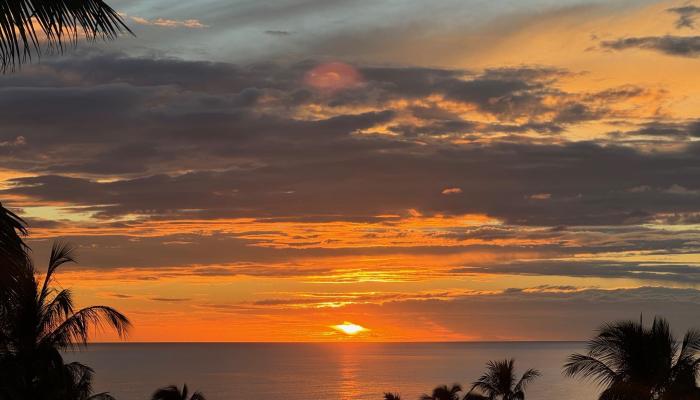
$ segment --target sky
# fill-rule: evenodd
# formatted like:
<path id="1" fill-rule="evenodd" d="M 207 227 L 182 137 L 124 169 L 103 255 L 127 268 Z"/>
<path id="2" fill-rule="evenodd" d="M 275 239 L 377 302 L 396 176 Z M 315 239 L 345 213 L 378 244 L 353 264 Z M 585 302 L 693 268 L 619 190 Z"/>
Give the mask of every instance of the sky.
<path id="1" fill-rule="evenodd" d="M 39 269 L 44 268 L 53 240 L 75 244 L 79 263 L 63 268 L 58 283 L 73 289 L 79 305 L 104 304 L 117 308 L 133 320 L 130 341 L 355 341 L 583 340 L 605 321 L 664 315 L 679 332 L 700 324 L 700 2 L 650 1 L 300 0 L 259 1 L 203 0 L 174 4 L 165 0 L 112 0 L 135 35 L 107 43 L 82 43 L 62 55 L 50 55 L 0 79 L 0 200 L 29 221 L 33 256 Z M 108 331 L 95 339 L 116 340 Z"/>

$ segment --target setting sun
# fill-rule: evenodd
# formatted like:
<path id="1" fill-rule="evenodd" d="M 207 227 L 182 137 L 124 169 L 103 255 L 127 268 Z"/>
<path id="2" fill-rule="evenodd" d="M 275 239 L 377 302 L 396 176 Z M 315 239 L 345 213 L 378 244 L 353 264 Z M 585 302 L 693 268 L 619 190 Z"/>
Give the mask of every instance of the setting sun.
<path id="1" fill-rule="evenodd" d="M 362 326 L 346 321 L 342 324 L 330 326 L 336 330 L 342 332 L 348 335 L 355 335 L 364 331 L 368 331 L 368 329 Z"/>

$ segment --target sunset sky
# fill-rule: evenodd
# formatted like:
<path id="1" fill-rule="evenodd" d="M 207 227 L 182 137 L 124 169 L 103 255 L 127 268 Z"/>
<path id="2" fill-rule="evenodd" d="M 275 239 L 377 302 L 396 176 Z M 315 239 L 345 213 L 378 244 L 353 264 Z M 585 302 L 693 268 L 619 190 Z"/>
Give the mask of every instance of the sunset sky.
<path id="1" fill-rule="evenodd" d="M 585 340 L 603 321 L 663 314 L 679 332 L 700 322 L 700 2 L 529 0 L 280 0 L 272 2 L 249 0 L 111 0 L 136 35 L 103 44 L 81 44 L 63 56 L 47 56 L 20 71 L 0 77 L 0 200 L 28 220 L 36 266 L 44 268 L 52 241 L 59 238 L 77 245 L 79 263 L 63 270 L 58 282 L 74 289 L 79 304 L 111 304 L 133 320 L 130 341 L 324 341 Z"/>

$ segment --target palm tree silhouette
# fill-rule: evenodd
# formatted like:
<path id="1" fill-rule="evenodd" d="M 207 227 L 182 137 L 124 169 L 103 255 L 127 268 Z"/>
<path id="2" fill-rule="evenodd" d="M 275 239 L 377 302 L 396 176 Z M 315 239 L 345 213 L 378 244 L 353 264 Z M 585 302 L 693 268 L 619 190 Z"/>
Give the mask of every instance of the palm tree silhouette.
<path id="1" fill-rule="evenodd" d="M 401 396 L 397 393 L 393 393 L 387 392 L 385 393 L 384 394 L 384 400 L 401 400 Z"/>
<path id="2" fill-rule="evenodd" d="M 0 9 L 0 69 L 3 73 L 9 68 L 15 68 L 31 58 L 33 54 L 40 55 L 44 49 L 62 52 L 67 42 L 74 45 L 81 34 L 89 40 L 103 39 L 111 40 L 123 33 L 131 33 L 120 15 L 102 0 L 13 0 L 2 2 Z"/>
<path id="3" fill-rule="evenodd" d="M 462 386 L 455 384 L 450 387 L 446 385 L 442 385 L 437 387 L 433 390 L 432 395 L 425 394 L 420 397 L 420 400 L 459 400 L 459 394 L 462 390 Z"/>
<path id="4" fill-rule="evenodd" d="M 71 246 L 56 242 L 52 248 L 47 271 L 41 284 L 32 264 L 28 262 L 16 277 L 16 286 L 5 301 L 3 313 L 4 322 L 0 330 L 0 396 L 4 393 L 6 398 L 29 399 L 61 399 L 68 398 L 82 400 L 90 397 L 92 372 L 88 367 L 78 363 L 64 364 L 61 351 L 86 345 L 92 330 L 109 326 L 121 337 L 125 336 L 130 325 L 126 317 L 114 309 L 106 306 L 92 306 L 75 311 L 71 291 L 54 287 L 54 279 L 56 272 L 61 265 L 74 261 Z"/>
<path id="5" fill-rule="evenodd" d="M 541 375 L 539 371 L 534 369 L 529 369 L 518 379 L 515 373 L 514 366 L 514 359 L 509 360 L 491 361 L 487 362 L 487 371 L 478 380 L 474 382 L 470 392 L 465 396 L 465 400 L 476 400 L 483 399 L 494 400 L 498 399 L 503 400 L 521 400 L 525 399 L 525 389 L 528 384 Z"/>
<path id="6" fill-rule="evenodd" d="M 152 400 L 188 400 L 188 388 L 186 384 L 184 384 L 181 392 L 176 385 L 172 385 L 158 389 L 152 396 Z M 189 400 L 206 400 L 204 396 L 200 391 L 195 391 L 189 398 Z"/>
<path id="7" fill-rule="evenodd" d="M 0 296 L 6 294 L 14 288 L 16 283 L 18 272 L 26 267 L 27 262 L 28 248 L 22 239 L 27 235 L 26 223 L 18 216 L 0 204 Z M 0 298 L 0 307 L 4 304 L 1 296 Z M 0 308 L 0 314 L 2 312 L 2 308 Z"/>
<path id="8" fill-rule="evenodd" d="M 689 330 L 681 343 L 677 342 L 670 330 L 668 322 L 661 318 L 655 318 L 651 327 L 647 329 L 642 322 L 624 321 L 603 326 L 596 337 L 589 341 L 587 354 L 572 354 L 564 367 L 564 374 L 591 380 L 605 388 L 598 399 L 602 400 L 687 400 L 700 398 L 700 390 L 697 386 L 696 381 L 700 360 L 698 353 L 700 349 L 700 331 Z"/>

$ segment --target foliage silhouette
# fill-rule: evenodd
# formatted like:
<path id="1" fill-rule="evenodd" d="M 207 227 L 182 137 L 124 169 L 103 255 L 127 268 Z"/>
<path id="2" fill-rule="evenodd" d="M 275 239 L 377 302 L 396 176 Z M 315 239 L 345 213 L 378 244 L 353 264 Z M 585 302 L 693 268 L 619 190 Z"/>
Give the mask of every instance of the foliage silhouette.
<path id="1" fill-rule="evenodd" d="M 421 396 L 420 400 L 459 400 L 459 394 L 462 390 L 462 386 L 455 384 L 450 387 L 443 385 L 436 387 L 433 391 L 431 395 L 425 394 Z"/>
<path id="2" fill-rule="evenodd" d="M 671 332 L 668 322 L 661 318 L 655 318 L 650 328 L 645 327 L 643 322 L 623 321 L 603 326 L 596 337 L 589 341 L 587 354 L 572 354 L 564 367 L 565 375 L 591 380 L 605 388 L 598 399 L 602 400 L 687 400 L 700 398 L 700 392 L 696 383 L 700 361 L 697 354 L 700 349 L 700 332 L 692 329 L 686 333 L 682 342 L 677 342 Z"/>
<path id="3" fill-rule="evenodd" d="M 8 68 L 13 69 L 30 59 L 34 55 L 40 55 L 45 49 L 62 52 L 66 44 L 75 44 L 81 35 L 90 40 L 111 40 L 123 33 L 131 33 L 120 15 L 102 0 L 5 0 L 0 3 L 0 71 L 5 72 Z"/>
<path id="4" fill-rule="evenodd" d="M 106 306 L 92 306 L 75 311 L 71 290 L 54 287 L 56 271 L 64 264 L 74 261 L 71 246 L 56 242 L 52 248 L 47 272 L 41 281 L 29 259 L 17 275 L 14 290 L 4 299 L 3 312 L 3 324 L 0 328 L 0 398 L 6 399 L 59 400 L 85 400 L 92 396 L 92 369 L 79 363 L 64 364 L 61 352 L 86 345 L 92 332 L 107 327 L 113 328 L 120 337 L 125 337 L 130 324 L 126 317 L 114 309 Z"/>
<path id="5" fill-rule="evenodd" d="M 521 400 L 525 399 L 525 389 L 528 384 L 541 375 L 539 371 L 534 369 L 529 369 L 518 379 L 515 373 L 514 360 L 509 358 L 509 360 L 491 361 L 487 362 L 487 370 L 478 380 L 474 382 L 470 391 L 465 397 L 466 400 L 477 400 L 482 399 L 497 400 Z"/>
<path id="6" fill-rule="evenodd" d="M 151 400 L 207 400 L 202 393 L 198 391 L 194 392 L 188 399 L 188 388 L 186 384 L 184 384 L 182 390 L 179 390 L 177 386 L 173 385 L 161 388 L 156 391 L 152 396 Z"/>

